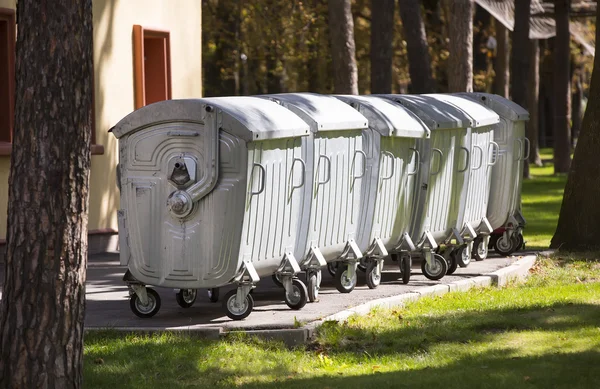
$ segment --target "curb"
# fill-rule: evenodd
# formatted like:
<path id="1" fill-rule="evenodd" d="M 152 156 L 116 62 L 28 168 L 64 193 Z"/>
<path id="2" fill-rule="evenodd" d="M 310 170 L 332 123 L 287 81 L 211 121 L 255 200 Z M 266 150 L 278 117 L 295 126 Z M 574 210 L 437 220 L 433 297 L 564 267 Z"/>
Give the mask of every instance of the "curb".
<path id="1" fill-rule="evenodd" d="M 465 292 L 471 289 L 491 286 L 502 287 L 513 281 L 522 281 L 528 277 L 529 270 L 536 261 L 537 255 L 525 255 L 512 264 L 496 271 L 472 278 L 452 282 L 448 284 L 435 285 L 421 288 L 417 290 L 394 296 L 373 300 L 349 309 L 338 312 L 321 319 L 310 322 L 299 328 L 291 329 L 232 330 L 226 331 L 222 328 L 177 327 L 176 328 L 128 327 L 103 328 L 97 327 L 86 327 L 85 332 L 116 331 L 123 334 L 134 333 L 151 334 L 169 332 L 190 335 L 196 337 L 215 340 L 237 335 L 251 337 L 256 337 L 266 340 L 276 340 L 281 341 L 289 347 L 301 345 L 310 342 L 319 326 L 328 321 L 343 321 L 354 315 L 366 315 L 374 308 L 391 308 L 400 307 L 424 297 L 440 296 L 452 292 Z"/>

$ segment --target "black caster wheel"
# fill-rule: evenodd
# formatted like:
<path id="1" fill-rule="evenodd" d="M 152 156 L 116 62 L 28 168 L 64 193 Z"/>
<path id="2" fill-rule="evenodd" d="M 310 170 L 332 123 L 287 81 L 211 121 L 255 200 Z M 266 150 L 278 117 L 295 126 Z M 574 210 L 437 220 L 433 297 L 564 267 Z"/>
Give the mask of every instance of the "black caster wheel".
<path id="1" fill-rule="evenodd" d="M 302 309 L 306 304 L 308 300 L 308 293 L 305 284 L 300 280 L 295 277 L 292 281 L 292 290 L 289 294 L 286 290 L 285 295 L 285 302 L 291 309 L 296 310 Z"/>
<path id="2" fill-rule="evenodd" d="M 468 252 L 467 248 L 464 244 L 455 249 L 451 254 L 451 257 L 453 254 L 459 267 L 466 267 L 470 264 L 471 260 L 470 255 Z"/>
<path id="3" fill-rule="evenodd" d="M 272 279 L 276 286 L 283 288 L 284 287 L 282 281 L 281 283 L 280 276 L 277 274 L 273 274 L 272 277 Z"/>
<path id="4" fill-rule="evenodd" d="M 179 306 L 183 308 L 187 308 L 191 307 L 194 303 L 196 299 L 197 295 L 197 290 L 195 289 L 180 289 L 178 293 L 176 293 L 176 300 Z"/>
<path id="5" fill-rule="evenodd" d="M 241 305 L 238 305 L 236 301 L 237 290 L 235 289 L 228 292 L 225 296 L 223 302 L 223 308 L 225 309 L 227 316 L 233 320 L 241 320 L 249 316 L 253 309 L 254 305 L 254 300 L 250 294 L 247 295 L 244 301 Z"/>
<path id="6" fill-rule="evenodd" d="M 445 276 L 447 272 L 448 265 L 445 259 L 441 255 L 437 254 L 433 254 L 432 263 L 430 266 L 424 258 L 421 264 L 421 269 L 425 277 L 431 280 L 439 280 Z"/>
<path id="7" fill-rule="evenodd" d="M 489 250 L 487 246 L 483 243 L 483 238 L 478 237 L 474 240 L 472 257 L 477 261 L 481 261 L 487 258 Z"/>
<path id="8" fill-rule="evenodd" d="M 499 254 L 503 256 L 507 256 L 511 255 L 519 249 L 523 244 L 523 238 L 521 234 L 513 234 L 509 240 L 503 235 L 499 237 L 496 241 L 494 245 L 494 250 Z"/>
<path id="9" fill-rule="evenodd" d="M 337 290 L 341 293 L 349 293 L 356 287 L 357 279 L 356 272 L 354 272 L 354 277 L 349 279 L 348 274 L 348 270 L 346 265 L 340 264 L 337 268 L 335 275 L 335 285 Z"/>
<path id="10" fill-rule="evenodd" d="M 449 275 L 453 274 L 457 269 L 458 267 L 458 261 L 457 261 L 455 256 L 451 254 L 448 260 L 448 268 L 446 274 Z"/>
<path id="11" fill-rule="evenodd" d="M 338 267 L 339 262 L 328 262 L 327 265 L 327 270 L 332 277 L 335 277 L 336 271 Z"/>
<path id="12" fill-rule="evenodd" d="M 208 288 L 208 293 L 209 301 L 213 303 L 214 303 L 218 302 L 219 298 L 219 288 L 210 288 L 209 290 Z"/>
<path id="13" fill-rule="evenodd" d="M 133 294 L 130 299 L 130 307 L 133 313 L 137 316 L 141 318 L 148 318 L 152 317 L 160 310 L 161 304 L 161 300 L 159 294 L 153 289 L 147 288 L 146 290 L 148 301 L 147 305 L 143 305 L 137 294 Z"/>
<path id="14" fill-rule="evenodd" d="M 374 289 L 378 287 L 380 285 L 381 281 L 381 274 L 377 274 L 377 268 L 378 262 L 375 260 L 373 260 L 368 263 L 366 270 L 366 281 L 367 285 L 370 289 Z"/>
<path id="15" fill-rule="evenodd" d="M 410 280 L 411 275 L 412 259 L 409 255 L 402 255 L 400 259 L 400 264 L 399 264 L 401 271 L 402 279 L 402 283 L 404 284 L 408 284 Z"/>
<path id="16" fill-rule="evenodd" d="M 308 300 L 311 302 L 317 302 L 318 300 L 319 288 L 319 279 L 318 281 L 319 276 L 316 272 L 312 272 L 312 271 L 307 273 L 307 284 Z"/>

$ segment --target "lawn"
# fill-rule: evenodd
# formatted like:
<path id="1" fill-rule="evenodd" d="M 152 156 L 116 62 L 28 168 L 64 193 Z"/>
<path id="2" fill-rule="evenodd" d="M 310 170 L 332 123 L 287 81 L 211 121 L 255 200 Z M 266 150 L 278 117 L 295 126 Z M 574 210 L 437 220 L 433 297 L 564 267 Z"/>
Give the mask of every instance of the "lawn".
<path id="1" fill-rule="evenodd" d="M 522 191 L 522 207 L 523 213 L 527 221 L 527 225 L 524 231 L 524 235 L 527 249 L 547 249 L 555 231 L 562 202 L 563 192 L 566 181 L 566 175 L 555 176 L 553 166 L 550 161 L 552 157 L 552 149 L 542 149 L 541 154 L 542 158 L 545 162 L 543 167 L 537 167 L 532 165 L 530 171 L 532 178 L 524 181 Z"/>
<path id="2" fill-rule="evenodd" d="M 208 341 L 180 335 L 165 334 L 152 336 L 130 335 L 123 337 L 111 332 L 85 335 L 85 388 L 231 388 L 375 388 L 394 387 L 429 388 L 433 387 L 456 388 L 531 388 L 599 388 L 600 381 L 600 262 L 557 258 L 539 261 L 526 284 L 499 289 L 481 289 L 420 300 L 401 309 L 373 311 L 366 317 L 354 317 L 343 323 L 326 323 L 313 344 L 290 350 L 281 344 L 248 338 Z"/>

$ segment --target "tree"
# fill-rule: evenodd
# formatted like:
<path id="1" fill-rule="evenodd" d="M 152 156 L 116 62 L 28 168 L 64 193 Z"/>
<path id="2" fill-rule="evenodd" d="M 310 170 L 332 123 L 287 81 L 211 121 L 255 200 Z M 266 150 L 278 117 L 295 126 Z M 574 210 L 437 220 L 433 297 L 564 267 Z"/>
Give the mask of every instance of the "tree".
<path id="1" fill-rule="evenodd" d="M 569 126 L 570 118 L 570 45 L 569 18 L 570 0 L 555 0 L 555 10 L 556 32 L 554 55 L 554 156 L 554 167 L 555 173 L 568 173 L 571 161 L 570 154 L 571 149 L 570 144 L 570 128 Z"/>
<path id="2" fill-rule="evenodd" d="M 92 0 L 56 0 L 51 3 L 32 0 L 19 0 L 19 27 L 16 68 L 16 114 L 9 183 L 8 224 L 5 281 L 3 289 L 0 329 L 0 388 L 76 388 L 82 386 L 83 335 L 87 249 L 88 195 L 92 114 L 93 69 Z"/>
<path id="3" fill-rule="evenodd" d="M 472 20 L 474 8 L 473 0 L 445 0 L 448 17 L 448 26 L 450 42 L 449 47 L 450 55 L 448 59 L 448 82 L 449 92 L 473 92 L 473 24 Z"/>
<path id="4" fill-rule="evenodd" d="M 429 93 L 435 91 L 435 86 L 431 69 L 431 61 L 428 46 L 425 27 L 421 12 L 420 0 L 403 0 L 399 2 L 399 10 L 402 22 L 403 30 L 407 44 L 407 51 L 409 63 L 409 71 L 411 83 L 410 89 L 411 93 Z"/>
<path id="5" fill-rule="evenodd" d="M 531 0 L 521 0 L 515 2 L 515 20 L 512 43 L 512 49 L 510 61 L 511 63 L 511 86 L 512 100 L 523 107 L 527 107 L 527 92 L 524 86 L 528 84 L 530 49 L 529 31 L 530 29 L 530 14 Z"/>
<path id="6" fill-rule="evenodd" d="M 540 79 L 540 49 L 538 40 L 532 40 L 530 46 L 530 60 L 528 98 L 528 108 L 530 115 L 530 119 L 527 128 L 527 137 L 530 142 L 530 154 L 528 163 L 524 166 L 529 170 L 529 164 L 534 164 L 538 166 L 542 165 L 539 149 L 539 144 L 538 140 L 539 136 L 539 101 Z M 525 177 L 529 177 L 528 171 Z"/>
<path id="7" fill-rule="evenodd" d="M 494 86 L 494 93 L 507 98 L 509 97 L 509 82 L 510 78 L 509 65 L 509 33 L 507 28 L 503 24 L 498 21 L 495 21 L 495 25 L 497 45 L 495 62 L 494 67 L 495 71 Z"/>
<path id="8" fill-rule="evenodd" d="M 556 232 L 551 242 L 551 248 L 573 251 L 580 250 L 600 250 L 600 208 L 596 202 L 600 195 L 600 187 L 597 180 L 600 175 L 600 115 L 600 56 L 595 56 L 587 106 L 584 117 L 580 134 L 567 180 Z M 600 29 L 596 29 L 596 49 L 600 48 L 598 44 L 600 37 Z M 597 7 L 596 21 L 600 20 L 600 7 Z"/>
<path id="9" fill-rule="evenodd" d="M 371 0 L 372 13 L 371 30 L 371 93 L 378 93 L 387 94 L 391 93 L 392 79 L 392 67 L 393 49 L 392 45 L 394 30 L 394 16 L 395 0 Z"/>
<path id="10" fill-rule="evenodd" d="M 356 63 L 354 33 L 354 24 L 351 9 L 351 0 L 329 0 L 328 4 L 330 28 L 331 51 L 333 64 L 334 86 L 334 93 L 345 94 L 358 94 L 358 72 Z"/>

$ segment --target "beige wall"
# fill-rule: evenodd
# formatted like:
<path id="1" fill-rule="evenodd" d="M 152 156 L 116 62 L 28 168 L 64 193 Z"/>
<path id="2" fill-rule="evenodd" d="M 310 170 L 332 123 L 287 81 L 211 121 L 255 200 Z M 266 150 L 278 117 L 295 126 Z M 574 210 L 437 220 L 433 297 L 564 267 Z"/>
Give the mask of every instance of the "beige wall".
<path id="1" fill-rule="evenodd" d="M 119 194 L 116 184 L 116 166 L 118 162 L 117 141 L 108 131 L 115 124 L 134 109 L 134 89 L 132 35 L 133 25 L 139 24 L 144 27 L 170 31 L 172 87 L 172 98 L 200 97 L 202 92 L 201 71 L 201 1 L 196 0 L 93 0 L 94 40 L 96 143 L 104 146 L 104 154 L 92 156 L 90 187 L 89 230 L 108 229 L 117 229 L 116 211 L 119 205 Z M 6 213 L 8 172 L 9 157 L 0 157 L 0 239 L 4 239 L 6 232 Z M 8 0 L 13 9 L 15 0 Z M 5 4 L 7 0 L 0 0 L 0 5 Z"/>

